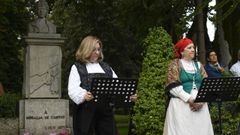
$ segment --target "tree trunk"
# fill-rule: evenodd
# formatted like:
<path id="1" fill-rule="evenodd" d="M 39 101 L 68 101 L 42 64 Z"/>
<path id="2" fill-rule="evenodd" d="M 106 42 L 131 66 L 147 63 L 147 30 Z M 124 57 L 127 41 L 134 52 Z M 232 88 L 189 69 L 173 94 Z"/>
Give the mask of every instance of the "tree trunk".
<path id="1" fill-rule="evenodd" d="M 197 17 L 196 21 L 197 19 L 197 38 L 196 42 L 198 49 L 198 55 L 199 61 L 203 64 L 207 63 L 206 62 L 205 55 L 206 54 L 205 47 L 205 42 L 204 27 L 203 9 L 201 8 L 200 8 L 196 16 Z M 196 6 L 196 7 L 198 7 L 202 4 L 202 0 L 195 0 Z M 195 8 L 197 9 L 199 8 L 197 8 Z"/>
<path id="2" fill-rule="evenodd" d="M 223 27 L 222 26 L 222 10 L 220 7 L 217 11 L 217 21 L 218 19 L 217 24 L 217 44 L 219 45 L 219 49 L 220 53 L 219 52 L 220 58 L 220 60 L 219 60 L 222 64 L 226 65 L 226 69 L 228 69 L 228 65 L 230 62 L 232 58 L 230 53 L 229 50 L 229 45 L 227 41 L 225 40 Z M 222 0 L 216 0 L 217 4 Z"/>
<path id="3" fill-rule="evenodd" d="M 224 31 L 224 36 L 225 40 L 227 40 L 229 44 L 229 50 L 231 54 L 232 58 L 232 60 L 229 66 L 232 64 L 234 64 L 238 59 L 237 60 L 237 55 L 238 49 L 240 49 L 239 45 L 240 41 L 240 23 L 239 24 L 240 20 L 239 16 L 240 12 L 240 6 L 237 6 L 237 7 L 230 15 L 225 18 L 227 19 L 222 20 L 223 26 L 222 24 Z M 222 8 L 222 12 L 223 14 L 227 12 L 228 12 L 228 10 L 232 8 L 233 5 L 232 4 L 228 4 Z"/>

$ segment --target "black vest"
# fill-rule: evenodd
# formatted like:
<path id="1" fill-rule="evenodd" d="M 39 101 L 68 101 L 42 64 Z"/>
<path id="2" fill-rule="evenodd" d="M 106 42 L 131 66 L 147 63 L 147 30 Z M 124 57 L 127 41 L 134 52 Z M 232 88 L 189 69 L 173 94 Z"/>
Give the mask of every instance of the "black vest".
<path id="1" fill-rule="evenodd" d="M 113 124 L 114 124 L 114 121 L 110 121 L 108 120 L 113 118 L 112 114 L 113 116 L 112 108 L 110 108 L 110 104 L 112 100 L 111 98 L 104 98 L 105 100 L 99 104 L 95 104 L 93 101 L 85 102 L 79 105 L 75 104 L 74 103 L 73 110 L 73 123 L 74 135 L 78 135 L 81 134 L 86 135 L 94 131 L 94 127 L 92 127 L 94 123 L 94 122 L 98 122 L 96 117 L 95 119 L 95 115 L 99 117 L 98 115 L 103 113 L 104 115 L 103 116 L 99 115 L 102 117 L 106 117 L 105 121 L 107 120 Z M 75 62 L 75 66 L 76 66 L 81 79 L 81 82 L 80 87 L 90 91 L 92 79 L 94 77 L 105 77 L 112 78 L 113 74 L 111 67 L 107 64 L 103 62 L 99 63 L 105 73 L 90 73 L 90 75 L 87 71 L 86 65 L 83 63 Z M 112 126 L 116 132 L 115 126 L 116 125 L 112 125 Z M 108 127 L 110 131 L 112 129 Z M 114 135 L 118 135 L 115 132 Z"/>
<path id="2" fill-rule="evenodd" d="M 105 73 L 106 74 L 101 73 L 97 73 L 89 74 L 87 71 L 86 65 L 82 63 L 76 62 L 75 61 L 75 66 L 76 66 L 81 79 L 81 83 L 80 87 L 81 87 L 87 90 L 90 90 L 91 86 L 92 78 L 97 77 L 101 77 L 112 78 L 113 74 L 113 73 L 110 66 L 107 64 L 103 62 L 98 63 L 100 64 L 100 65 L 103 69 Z"/>

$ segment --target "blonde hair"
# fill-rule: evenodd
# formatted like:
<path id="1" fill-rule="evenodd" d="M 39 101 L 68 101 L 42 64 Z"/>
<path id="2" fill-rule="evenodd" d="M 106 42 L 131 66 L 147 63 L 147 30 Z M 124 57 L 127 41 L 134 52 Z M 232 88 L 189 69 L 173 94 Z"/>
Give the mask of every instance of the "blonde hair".
<path id="1" fill-rule="evenodd" d="M 91 55 L 95 48 L 95 45 L 98 43 L 99 44 L 101 49 L 102 49 L 102 43 L 97 37 L 93 36 L 88 36 L 86 37 L 82 40 L 80 45 L 77 50 L 75 54 L 76 61 L 78 61 L 84 63 L 88 63 L 90 62 L 89 59 Z M 100 51 L 100 56 L 99 54 L 98 62 L 102 61 L 104 57 L 102 51 Z"/>

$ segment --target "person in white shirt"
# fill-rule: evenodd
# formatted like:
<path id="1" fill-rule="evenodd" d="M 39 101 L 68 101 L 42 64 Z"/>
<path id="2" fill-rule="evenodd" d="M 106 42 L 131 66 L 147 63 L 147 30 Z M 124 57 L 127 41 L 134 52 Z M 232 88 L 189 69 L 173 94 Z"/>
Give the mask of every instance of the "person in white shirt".
<path id="1" fill-rule="evenodd" d="M 93 97 L 92 93 L 90 91 L 91 79 L 96 76 L 101 77 L 111 77 L 116 78 L 117 76 L 110 66 L 103 62 L 102 44 L 100 40 L 96 37 L 92 36 L 86 36 L 82 41 L 76 53 L 76 61 L 74 65 L 72 65 L 69 77 L 68 86 L 68 94 L 70 98 L 74 103 L 73 112 L 73 123 L 74 135 L 94 135 L 92 134 L 101 135 L 117 135 L 117 130 L 115 122 L 113 116 L 113 111 L 110 105 L 111 99 L 107 99 L 101 104 L 96 104 L 92 101 Z"/>
<path id="2" fill-rule="evenodd" d="M 230 71 L 234 76 L 239 77 L 240 77 L 240 50 L 239 48 L 237 56 L 238 60 L 236 63 L 231 66 Z"/>
<path id="3" fill-rule="evenodd" d="M 195 54 L 195 50 L 193 42 L 189 38 L 184 38 L 176 43 L 175 48 L 175 52 L 176 58 L 170 64 L 168 68 L 167 75 L 167 82 L 166 91 L 170 98 L 166 114 L 165 122 L 163 131 L 163 135 L 214 135 L 212 124 L 207 103 L 195 103 L 194 101 L 197 95 L 201 82 L 203 78 L 207 77 L 206 71 L 203 66 L 200 62 L 194 61 Z"/>
<path id="4" fill-rule="evenodd" d="M 101 41 L 97 37 L 93 36 L 87 36 L 82 40 L 80 45 L 75 54 L 76 58 L 76 62 L 72 65 L 69 77 L 68 86 L 68 94 L 70 98 L 74 103 L 73 108 L 73 125 L 74 135 L 117 135 L 117 131 L 116 124 L 114 118 L 113 107 L 111 106 L 113 101 L 112 101 L 111 97 L 107 97 L 101 98 L 101 103 L 94 103 L 92 94 L 90 91 L 91 82 L 93 77 L 98 77 L 117 78 L 117 76 L 111 67 L 103 61 L 104 55 L 103 57 L 102 48 L 103 46 Z M 136 100 L 136 95 L 133 95 L 131 98 L 132 102 Z"/>

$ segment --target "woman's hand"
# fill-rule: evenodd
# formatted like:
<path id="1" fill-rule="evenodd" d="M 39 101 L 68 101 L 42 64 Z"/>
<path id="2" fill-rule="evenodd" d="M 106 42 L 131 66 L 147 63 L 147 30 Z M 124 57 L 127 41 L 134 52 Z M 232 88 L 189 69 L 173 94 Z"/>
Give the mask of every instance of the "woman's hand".
<path id="1" fill-rule="evenodd" d="M 133 102 L 136 102 L 137 98 L 137 94 L 132 95 L 130 96 L 130 100 Z"/>
<path id="2" fill-rule="evenodd" d="M 84 97 L 85 100 L 88 101 L 92 100 L 93 98 L 93 94 L 92 96 L 91 92 L 87 92 Z"/>
<path id="3" fill-rule="evenodd" d="M 194 104 L 190 104 L 190 108 L 192 111 L 196 111 L 200 110 L 203 106 L 204 103 L 192 103 Z"/>
<path id="4" fill-rule="evenodd" d="M 192 97 L 190 97 L 187 102 L 188 102 L 190 106 L 194 104 L 194 98 Z"/>
<path id="5" fill-rule="evenodd" d="M 192 97 L 190 97 L 189 101 L 188 99 L 189 106 L 192 111 L 197 111 L 201 109 L 204 103 L 194 103 L 194 98 Z"/>

